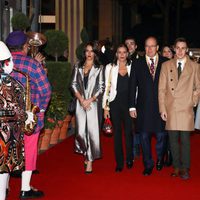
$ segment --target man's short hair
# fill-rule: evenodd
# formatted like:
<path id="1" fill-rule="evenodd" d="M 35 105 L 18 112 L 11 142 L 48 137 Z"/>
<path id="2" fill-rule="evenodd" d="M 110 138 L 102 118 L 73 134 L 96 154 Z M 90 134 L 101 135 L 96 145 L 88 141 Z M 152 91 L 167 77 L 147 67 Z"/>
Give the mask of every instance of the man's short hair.
<path id="1" fill-rule="evenodd" d="M 176 39 L 174 43 L 174 48 L 178 42 L 182 42 L 186 43 L 187 47 L 188 47 L 188 45 L 187 41 L 184 37 L 180 37 Z"/>
<path id="2" fill-rule="evenodd" d="M 145 40 L 144 44 L 146 44 L 146 41 L 151 38 L 155 40 L 156 41 L 156 45 L 158 45 L 158 39 L 154 36 L 148 36 Z"/>
<path id="3" fill-rule="evenodd" d="M 137 44 L 136 41 L 136 40 L 133 36 L 129 36 L 125 38 L 124 42 L 127 40 L 132 40 L 136 43 L 134 44 Z"/>

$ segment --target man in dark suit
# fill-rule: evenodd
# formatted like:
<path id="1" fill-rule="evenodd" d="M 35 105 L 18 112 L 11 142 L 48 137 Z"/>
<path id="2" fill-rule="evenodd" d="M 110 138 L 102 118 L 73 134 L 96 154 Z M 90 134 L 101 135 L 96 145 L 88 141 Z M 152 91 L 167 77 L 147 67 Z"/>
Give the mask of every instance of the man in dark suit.
<path id="1" fill-rule="evenodd" d="M 160 73 L 161 68 L 161 64 L 167 60 L 160 56 L 157 52 L 159 47 L 156 38 L 151 36 L 145 40 L 145 56 L 135 60 L 131 71 L 130 82 L 129 110 L 132 118 L 136 118 L 136 131 L 140 133 L 140 137 L 142 146 L 143 154 L 144 169 L 143 173 L 146 177 L 152 173 L 154 166 L 154 162 L 152 158 L 151 147 L 151 141 L 153 132 L 156 136 L 157 141 L 156 145 L 157 161 L 156 166 L 157 170 L 161 170 L 163 166 L 163 155 L 166 143 L 165 123 L 162 119 L 159 112 L 158 97 L 158 84 Z M 138 89 L 136 93 L 136 88 Z"/>
<path id="2" fill-rule="evenodd" d="M 131 60 L 133 62 L 140 57 L 138 53 L 137 52 L 137 44 L 135 38 L 131 36 L 130 36 L 126 38 L 124 42 L 128 48 L 129 52 L 129 57 Z M 133 147 L 133 151 L 134 159 L 139 158 L 140 154 L 140 146 L 141 142 L 140 141 L 140 137 L 139 133 L 135 132 L 135 128 L 133 128 L 134 132 L 133 143 L 134 144 Z M 134 127 L 135 125 L 135 121 L 133 125 Z"/>

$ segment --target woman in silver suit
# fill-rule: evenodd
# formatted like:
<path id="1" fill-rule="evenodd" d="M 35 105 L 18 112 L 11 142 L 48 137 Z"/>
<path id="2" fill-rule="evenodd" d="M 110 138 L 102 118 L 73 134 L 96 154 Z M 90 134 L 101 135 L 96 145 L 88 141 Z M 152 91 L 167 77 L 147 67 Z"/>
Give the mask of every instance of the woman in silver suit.
<path id="1" fill-rule="evenodd" d="M 100 141 L 100 129 L 101 109 L 101 103 L 102 95 L 104 91 L 103 67 L 98 61 L 97 53 L 98 53 L 95 43 L 90 42 L 85 45 L 84 52 L 84 56 L 82 60 L 75 65 L 73 70 L 71 87 L 74 94 L 77 99 L 76 104 L 76 109 L 75 113 L 76 119 L 76 130 L 75 147 L 75 151 L 84 155 L 85 159 L 84 161 L 85 169 L 86 174 L 92 173 L 92 162 L 96 159 L 101 158 Z"/>
<path id="2" fill-rule="evenodd" d="M 104 119 L 111 117 L 113 125 L 114 131 L 114 148 L 116 164 L 115 172 L 122 172 L 124 165 L 124 158 L 122 140 L 122 123 L 124 127 L 126 150 L 126 165 L 128 169 L 131 169 L 133 165 L 133 151 L 132 153 L 133 145 L 132 124 L 132 120 L 129 114 L 128 102 L 129 90 L 128 92 L 129 84 L 129 80 L 131 68 L 131 62 L 128 57 L 128 47 L 124 44 L 122 44 L 117 47 L 116 56 L 114 62 L 107 65 L 105 71 L 105 79 L 106 87 L 103 99 Z"/>

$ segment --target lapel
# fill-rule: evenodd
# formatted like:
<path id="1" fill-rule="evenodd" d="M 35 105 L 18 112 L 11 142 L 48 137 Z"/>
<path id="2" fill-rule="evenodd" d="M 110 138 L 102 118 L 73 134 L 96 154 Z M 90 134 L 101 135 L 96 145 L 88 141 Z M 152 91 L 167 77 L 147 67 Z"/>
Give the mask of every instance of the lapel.
<path id="1" fill-rule="evenodd" d="M 153 82 L 153 79 L 151 74 L 150 73 L 149 67 L 147 61 L 146 62 L 146 58 L 144 55 L 143 59 L 144 65 L 144 69 L 147 73 L 148 75 L 148 79 Z"/>
<path id="2" fill-rule="evenodd" d="M 172 70 L 173 77 L 175 85 L 177 88 L 181 83 L 182 82 L 186 79 L 184 78 L 186 78 L 191 75 L 192 71 L 191 67 L 190 66 L 190 62 L 188 58 L 188 56 L 183 70 L 183 72 L 182 70 L 179 80 L 178 77 L 177 65 L 177 61 L 176 57 L 174 60 L 173 58 L 171 69 L 169 70 Z"/>
<path id="3" fill-rule="evenodd" d="M 159 54 L 158 57 L 158 61 L 155 74 L 154 79 L 154 81 L 159 79 L 160 71 L 162 63 L 162 60 Z"/>
<path id="4" fill-rule="evenodd" d="M 119 65 L 117 64 L 118 65 L 114 65 L 112 68 L 112 72 L 111 81 L 114 86 L 115 89 L 117 85 L 118 73 L 119 69 Z"/>
<path id="5" fill-rule="evenodd" d="M 88 79 L 89 80 L 96 75 L 96 73 L 98 70 L 99 69 L 94 66 L 96 65 L 93 65 L 90 71 Z"/>
<path id="6" fill-rule="evenodd" d="M 84 78 L 84 71 L 83 73 L 84 69 L 85 68 L 81 67 L 79 69 L 79 73 L 81 74 L 82 82 Z"/>

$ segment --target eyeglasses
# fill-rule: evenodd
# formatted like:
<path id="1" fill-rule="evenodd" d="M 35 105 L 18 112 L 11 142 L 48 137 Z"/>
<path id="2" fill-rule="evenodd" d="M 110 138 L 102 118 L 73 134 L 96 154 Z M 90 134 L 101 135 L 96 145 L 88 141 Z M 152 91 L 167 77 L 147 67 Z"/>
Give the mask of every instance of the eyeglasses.
<path id="1" fill-rule="evenodd" d="M 145 48 L 154 48 L 158 46 L 156 45 L 150 45 L 152 46 L 145 45 Z"/>

